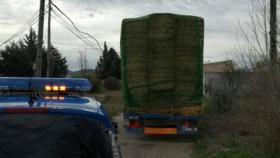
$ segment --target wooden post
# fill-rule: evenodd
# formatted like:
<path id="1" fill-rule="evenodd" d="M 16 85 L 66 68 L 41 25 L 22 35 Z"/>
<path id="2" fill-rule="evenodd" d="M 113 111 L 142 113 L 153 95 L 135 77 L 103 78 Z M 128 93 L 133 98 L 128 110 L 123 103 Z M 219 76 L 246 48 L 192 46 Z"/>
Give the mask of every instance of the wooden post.
<path id="1" fill-rule="evenodd" d="M 52 4 L 51 0 L 49 0 L 49 6 L 48 21 L 48 47 L 47 62 L 47 77 L 52 77 L 52 71 L 51 73 L 52 65 L 52 59 L 51 44 L 51 8 L 52 10 L 51 6 L 51 2 Z"/>
<path id="2" fill-rule="evenodd" d="M 275 70 L 277 67 L 277 0 L 270 0 L 270 58 L 271 66 L 272 70 Z"/>
<path id="3" fill-rule="evenodd" d="M 40 3 L 39 21 L 38 34 L 38 42 L 37 46 L 36 63 L 35 74 L 33 74 L 37 77 L 41 77 L 42 75 L 42 61 L 43 47 L 42 49 L 43 41 L 43 34 L 44 24 L 45 4 L 45 0 L 41 0 Z"/>

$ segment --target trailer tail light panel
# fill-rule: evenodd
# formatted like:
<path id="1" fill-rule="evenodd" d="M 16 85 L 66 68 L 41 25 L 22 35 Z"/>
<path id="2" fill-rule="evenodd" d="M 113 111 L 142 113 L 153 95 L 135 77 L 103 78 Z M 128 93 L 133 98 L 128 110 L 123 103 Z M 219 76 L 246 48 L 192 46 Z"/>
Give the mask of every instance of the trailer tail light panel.
<path id="1" fill-rule="evenodd" d="M 129 128 L 143 128 L 144 127 L 142 123 L 138 120 L 130 120 L 129 124 Z"/>

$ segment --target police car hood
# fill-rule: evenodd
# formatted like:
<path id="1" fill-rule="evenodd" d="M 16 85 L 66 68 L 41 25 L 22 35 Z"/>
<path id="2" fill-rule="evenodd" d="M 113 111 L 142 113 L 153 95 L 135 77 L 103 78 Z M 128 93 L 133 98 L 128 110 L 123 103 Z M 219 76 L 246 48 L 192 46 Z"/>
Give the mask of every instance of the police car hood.
<path id="1" fill-rule="evenodd" d="M 41 97 L 37 97 L 32 105 L 30 103 L 30 98 L 27 96 L 1 96 L 0 99 L 0 109 L 7 108 L 42 108 L 53 109 L 57 109 L 66 110 L 64 109 L 80 110 L 99 114 L 104 115 L 104 113 L 102 110 L 100 102 L 98 102 L 95 98 L 91 97 L 68 96 L 57 96 Z"/>
<path id="2" fill-rule="evenodd" d="M 0 115 L 3 114 L 38 114 L 61 115 L 72 115 L 85 117 L 94 119 L 99 121 L 107 127 L 113 130 L 112 124 L 103 106 L 95 99 L 90 97 L 68 96 L 58 96 L 42 97 L 38 97 L 34 100 L 33 104 L 30 104 L 30 97 L 24 96 L 0 96 Z"/>

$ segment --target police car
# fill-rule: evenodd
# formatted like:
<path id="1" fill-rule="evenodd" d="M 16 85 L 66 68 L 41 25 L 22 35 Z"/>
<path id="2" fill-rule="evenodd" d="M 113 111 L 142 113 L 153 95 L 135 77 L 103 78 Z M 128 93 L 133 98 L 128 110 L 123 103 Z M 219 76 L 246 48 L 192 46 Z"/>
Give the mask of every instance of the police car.
<path id="1" fill-rule="evenodd" d="M 0 158 L 48 158 L 52 157 L 75 158 L 104 158 L 121 157 L 115 141 L 115 130 L 103 106 L 95 98 L 83 96 L 83 93 L 90 90 L 93 87 L 87 79 L 57 78 L 24 78 L 0 77 Z"/>

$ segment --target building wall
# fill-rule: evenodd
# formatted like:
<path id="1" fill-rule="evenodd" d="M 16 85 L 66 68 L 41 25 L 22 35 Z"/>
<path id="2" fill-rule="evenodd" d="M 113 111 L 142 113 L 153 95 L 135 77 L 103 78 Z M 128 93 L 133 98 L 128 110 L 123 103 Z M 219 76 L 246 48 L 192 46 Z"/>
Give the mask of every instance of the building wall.
<path id="1" fill-rule="evenodd" d="M 230 60 L 226 61 L 210 63 L 207 63 L 203 65 L 204 71 L 203 69 L 204 73 L 203 79 L 204 85 L 204 94 L 209 94 L 209 93 L 213 88 L 216 89 L 223 89 L 225 88 L 224 75 L 227 69 L 228 65 L 234 63 Z"/>
<path id="2" fill-rule="evenodd" d="M 225 87 L 224 77 L 225 73 L 221 72 L 206 72 L 205 71 L 203 80 L 204 84 L 204 92 L 205 94 L 209 94 L 209 92 L 213 89 L 224 89 Z"/>
<path id="3" fill-rule="evenodd" d="M 206 63 L 203 65 L 204 71 L 205 72 L 225 72 L 227 69 L 228 65 L 232 65 L 233 64 L 232 60 L 227 60 L 229 61 L 216 62 L 210 63 Z"/>

